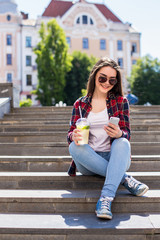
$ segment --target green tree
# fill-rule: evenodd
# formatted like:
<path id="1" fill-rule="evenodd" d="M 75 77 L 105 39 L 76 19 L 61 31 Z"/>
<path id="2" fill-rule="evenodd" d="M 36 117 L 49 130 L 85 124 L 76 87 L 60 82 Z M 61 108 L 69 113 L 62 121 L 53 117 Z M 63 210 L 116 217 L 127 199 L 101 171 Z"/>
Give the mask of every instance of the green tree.
<path id="1" fill-rule="evenodd" d="M 138 105 L 139 104 L 144 104 L 148 102 L 154 105 L 160 104 L 160 63 L 157 58 L 155 59 L 154 59 L 149 55 L 146 56 L 138 60 L 136 65 L 134 65 L 132 69 L 131 76 L 129 79 L 131 86 L 132 93 L 136 95 L 139 99 Z"/>
<path id="2" fill-rule="evenodd" d="M 82 89 L 85 89 L 86 87 L 87 82 L 91 69 L 96 62 L 97 60 L 96 58 L 92 56 L 90 58 L 86 53 L 82 53 L 78 51 L 74 51 L 72 55 L 72 66 L 71 70 L 67 73 L 66 77 L 65 96 L 65 101 L 67 104 L 68 105 L 73 105 L 74 101 L 79 97 L 82 95 Z"/>
<path id="3" fill-rule="evenodd" d="M 31 107 L 32 105 L 32 100 L 30 99 L 24 99 L 20 101 L 19 106 L 22 107 Z"/>
<path id="4" fill-rule="evenodd" d="M 53 105 L 53 98 L 57 102 L 64 99 L 64 88 L 66 83 L 65 78 L 66 72 L 70 70 L 71 64 L 71 57 L 68 53 L 68 43 L 67 45 L 65 34 L 62 28 L 60 27 L 55 19 L 49 21 L 46 26 L 43 22 L 40 29 L 39 34 L 41 39 L 34 51 L 37 57 L 36 60 L 38 71 L 38 85 L 35 94 L 37 95 L 37 99 L 40 101 L 43 106 L 48 106 Z"/>

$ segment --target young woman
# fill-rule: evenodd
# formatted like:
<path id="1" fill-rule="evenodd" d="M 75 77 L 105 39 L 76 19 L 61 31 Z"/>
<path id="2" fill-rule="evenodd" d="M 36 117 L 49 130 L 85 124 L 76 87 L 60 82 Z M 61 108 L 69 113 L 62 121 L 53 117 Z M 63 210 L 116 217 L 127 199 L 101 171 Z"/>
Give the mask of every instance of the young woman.
<path id="1" fill-rule="evenodd" d="M 106 57 L 104 57 L 97 62 L 90 73 L 87 86 L 87 95 L 78 99 L 74 104 L 73 109 L 70 129 L 67 137 L 69 145 L 69 151 L 73 159 L 72 163 L 69 170 L 69 175 L 75 175 L 76 168 L 84 175 L 93 175 L 97 174 L 105 177 L 104 185 L 102 189 L 101 194 L 96 206 L 96 211 L 97 217 L 109 219 L 112 219 L 111 204 L 116 194 L 116 192 L 120 183 L 124 185 L 133 195 L 142 196 L 149 189 L 148 186 L 138 181 L 125 173 L 130 168 L 131 159 L 130 142 L 129 144 L 130 136 L 129 107 L 127 99 L 123 96 L 121 75 L 119 67 L 116 62 Z M 80 113 L 79 106 L 83 117 L 88 119 L 90 124 L 89 143 L 84 145 L 79 145 L 78 141 L 80 141 L 82 136 L 80 130 L 76 129 L 76 122 L 80 117 Z M 110 117 L 119 117 L 119 125 L 116 125 L 109 122 Z"/>

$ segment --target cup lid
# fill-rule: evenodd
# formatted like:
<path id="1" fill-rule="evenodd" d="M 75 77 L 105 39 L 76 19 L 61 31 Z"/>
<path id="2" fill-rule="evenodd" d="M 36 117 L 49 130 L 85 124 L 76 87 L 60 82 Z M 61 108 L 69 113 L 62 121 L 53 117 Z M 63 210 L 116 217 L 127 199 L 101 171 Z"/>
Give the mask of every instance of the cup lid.
<path id="1" fill-rule="evenodd" d="M 76 125 L 85 125 L 89 126 L 89 121 L 85 118 L 79 118 L 76 123 Z"/>

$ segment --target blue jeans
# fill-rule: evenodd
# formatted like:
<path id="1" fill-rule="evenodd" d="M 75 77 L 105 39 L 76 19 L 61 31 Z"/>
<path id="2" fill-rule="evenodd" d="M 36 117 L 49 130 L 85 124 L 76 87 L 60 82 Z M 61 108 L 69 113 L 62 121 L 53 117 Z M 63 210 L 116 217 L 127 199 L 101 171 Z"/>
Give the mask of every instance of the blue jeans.
<path id="1" fill-rule="evenodd" d="M 124 138 L 120 138 L 114 140 L 111 146 L 111 151 L 109 152 L 96 152 L 87 144 L 78 146 L 73 142 L 70 144 L 69 149 L 70 154 L 75 162 L 75 163 L 77 167 L 78 171 L 84 175 L 93 175 L 97 174 L 105 177 L 105 180 L 104 185 L 101 192 L 101 196 L 108 197 L 115 197 L 119 184 L 124 182 L 125 177 L 127 176 L 125 172 L 129 169 L 131 162 L 131 155 L 130 144 L 128 140 Z"/>

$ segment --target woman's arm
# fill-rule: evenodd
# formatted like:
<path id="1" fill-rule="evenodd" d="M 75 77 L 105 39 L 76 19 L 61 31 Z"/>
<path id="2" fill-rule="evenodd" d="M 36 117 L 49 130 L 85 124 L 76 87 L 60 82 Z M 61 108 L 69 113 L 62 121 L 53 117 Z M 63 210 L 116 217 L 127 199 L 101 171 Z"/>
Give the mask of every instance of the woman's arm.
<path id="1" fill-rule="evenodd" d="M 113 124 L 109 123 L 108 126 L 104 126 L 104 128 L 108 135 L 113 139 L 123 137 L 128 139 L 129 141 L 130 139 L 130 131 L 129 114 L 129 106 L 128 101 L 126 98 L 122 97 L 118 97 L 116 103 L 115 102 L 111 102 L 111 106 L 113 114 L 114 117 L 118 117 L 120 118 L 119 125 L 117 126 Z"/>
<path id="2" fill-rule="evenodd" d="M 120 120 L 119 122 L 119 126 L 122 131 L 122 137 L 127 138 L 129 141 L 130 139 L 130 122 L 129 109 L 129 105 L 128 100 L 124 97 L 122 102 L 121 107 L 119 111 L 119 116 Z"/>
<path id="3" fill-rule="evenodd" d="M 70 144 L 73 140 L 73 132 L 75 128 L 76 130 L 76 122 L 80 117 L 79 111 L 80 101 L 78 100 L 74 103 L 73 107 L 72 114 L 70 122 L 70 128 L 68 132 L 67 139 L 68 143 Z"/>

